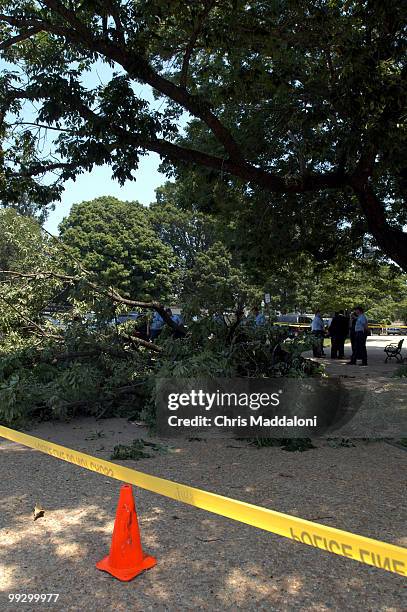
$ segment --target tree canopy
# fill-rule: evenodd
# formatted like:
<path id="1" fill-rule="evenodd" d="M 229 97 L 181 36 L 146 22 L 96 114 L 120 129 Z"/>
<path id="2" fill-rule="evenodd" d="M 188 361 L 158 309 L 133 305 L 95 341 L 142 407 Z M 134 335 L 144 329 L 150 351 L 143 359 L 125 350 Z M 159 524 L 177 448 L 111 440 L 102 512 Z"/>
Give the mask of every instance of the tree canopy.
<path id="1" fill-rule="evenodd" d="M 345 262 L 341 259 L 333 261 L 327 265 L 322 265 L 311 258 L 303 258 L 295 263 L 290 262 L 283 266 L 266 280 L 264 287 L 271 297 L 271 307 L 280 310 L 296 312 L 314 312 L 318 308 L 327 315 L 339 310 L 350 310 L 360 303 L 366 310 L 369 318 L 380 321 L 400 319 L 407 320 L 407 275 L 401 273 L 398 267 L 371 260 L 352 260 Z"/>
<path id="2" fill-rule="evenodd" d="M 310 211 L 308 218 L 316 217 L 320 200 L 331 209 L 332 224 L 338 229 L 349 226 L 356 236 L 369 232 L 383 253 L 407 270 L 406 199 L 406 41 L 405 6 L 396 0 L 320 0 L 313 2 L 286 0 L 244 2 L 240 0 L 186 2 L 162 0 L 96 0 L 92 2 L 52 0 L 0 0 L 0 50 L 6 62 L 0 82 L 2 97 L 0 112 L 3 147 L 2 159 L 1 200 L 6 201 L 29 195 L 40 204 L 59 197 L 63 182 L 99 164 L 108 164 L 117 180 L 133 179 L 140 156 L 151 150 L 161 155 L 168 173 L 176 174 L 188 167 L 200 168 L 200 175 L 241 192 L 244 205 L 253 213 L 253 195 L 268 193 L 263 199 L 272 219 L 275 210 Z M 93 88 L 86 87 L 86 75 L 101 60 L 113 70 L 108 82 Z M 166 104 L 153 108 L 136 92 L 139 83 L 149 85 Z M 40 152 L 37 145 L 44 129 L 56 134 L 49 156 Z M 41 178 L 47 171 L 58 172 L 57 180 L 43 184 Z M 186 132 L 180 128 L 179 117 L 186 112 L 189 120 Z M 327 235 L 320 226 L 322 245 Z M 32 102 L 29 119 L 25 109 Z M 264 232 L 276 230 L 268 224 Z"/>
<path id="3" fill-rule="evenodd" d="M 97 275 L 99 281 L 108 286 L 112 285 L 125 295 L 136 297 L 140 300 L 148 300 L 167 301 L 176 282 L 177 272 L 175 258 L 170 247 L 162 242 L 154 229 L 148 209 L 137 202 L 124 202 L 112 197 L 100 197 L 92 201 L 75 204 L 60 226 L 60 233 L 62 241 L 69 246 L 76 259 L 81 261 L 83 267 Z"/>
<path id="4" fill-rule="evenodd" d="M 261 302 L 261 292 L 260 288 L 250 284 L 249 278 L 242 267 L 233 265 L 233 256 L 224 244 L 216 242 L 205 251 L 198 254 L 194 264 L 184 277 L 184 283 L 181 296 L 183 301 L 192 312 L 199 314 L 204 308 L 211 314 L 222 315 L 225 311 L 233 314 L 238 312 L 238 316 L 242 316 L 245 308 L 249 308 Z"/>

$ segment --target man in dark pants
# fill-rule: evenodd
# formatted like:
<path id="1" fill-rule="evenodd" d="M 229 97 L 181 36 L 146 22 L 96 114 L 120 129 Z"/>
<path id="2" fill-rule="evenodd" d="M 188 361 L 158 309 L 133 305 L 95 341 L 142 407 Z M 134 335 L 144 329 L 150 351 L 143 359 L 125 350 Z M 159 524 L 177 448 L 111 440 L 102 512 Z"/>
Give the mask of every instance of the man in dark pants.
<path id="1" fill-rule="evenodd" d="M 335 359 L 338 358 L 338 352 L 340 340 L 339 341 L 340 333 L 340 326 L 339 313 L 335 312 L 328 329 L 331 340 L 331 359 Z"/>
<path id="2" fill-rule="evenodd" d="M 343 310 L 339 311 L 338 332 L 337 342 L 338 350 L 338 359 L 344 359 L 345 357 L 344 350 L 345 340 L 348 335 L 349 331 L 349 318 L 345 315 Z"/>
<path id="3" fill-rule="evenodd" d="M 338 312 L 335 312 L 334 316 L 331 321 L 329 328 L 329 332 L 331 337 L 331 358 L 334 359 L 338 358 L 340 359 L 344 359 L 344 350 L 345 338 L 348 336 L 349 320 L 344 314 L 342 310 Z"/>
<path id="4" fill-rule="evenodd" d="M 351 343 L 352 353 L 350 363 L 356 361 L 356 336 L 355 327 L 357 316 L 355 310 L 352 310 L 349 321 L 349 334 Z"/>
<path id="5" fill-rule="evenodd" d="M 355 349 L 352 354 L 351 361 L 348 363 L 355 365 L 357 360 L 360 359 L 362 360 L 362 366 L 367 366 L 367 356 L 366 343 L 368 327 L 368 322 L 362 307 L 358 306 L 355 310 L 357 316 L 355 326 Z"/>

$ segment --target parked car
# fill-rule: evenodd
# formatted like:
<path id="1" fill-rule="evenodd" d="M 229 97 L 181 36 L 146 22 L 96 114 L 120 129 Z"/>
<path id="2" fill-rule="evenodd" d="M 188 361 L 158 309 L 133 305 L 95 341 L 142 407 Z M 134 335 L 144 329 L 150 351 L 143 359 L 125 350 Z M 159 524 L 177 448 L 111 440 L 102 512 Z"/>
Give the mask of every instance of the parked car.
<path id="1" fill-rule="evenodd" d="M 310 330 L 311 328 L 312 317 L 308 315 L 304 314 L 296 313 L 288 313 L 284 314 L 278 315 L 274 325 L 284 326 L 286 325 L 289 329 L 288 337 L 295 337 L 302 333 Z"/>
<path id="2" fill-rule="evenodd" d="M 124 322 L 131 321 L 135 321 L 142 316 L 143 316 L 142 313 L 136 312 L 129 312 L 125 314 L 121 314 L 117 315 L 115 321 L 119 324 L 126 323 Z"/>
<path id="3" fill-rule="evenodd" d="M 390 326 L 392 327 L 387 327 L 387 329 L 386 331 L 387 335 L 406 335 L 407 333 L 407 328 L 400 327 L 396 326 Z"/>
<path id="4" fill-rule="evenodd" d="M 303 314 L 295 313 L 286 313 L 288 314 L 277 315 L 277 323 L 298 324 L 302 325 L 306 324 L 310 325 L 312 321 L 312 317 Z"/>

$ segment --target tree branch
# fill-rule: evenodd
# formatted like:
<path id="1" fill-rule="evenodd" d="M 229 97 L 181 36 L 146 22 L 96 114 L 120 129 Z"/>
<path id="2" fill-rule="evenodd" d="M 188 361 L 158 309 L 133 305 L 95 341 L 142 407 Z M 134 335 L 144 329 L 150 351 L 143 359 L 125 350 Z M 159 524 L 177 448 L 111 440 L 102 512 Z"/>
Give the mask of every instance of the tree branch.
<path id="1" fill-rule="evenodd" d="M 370 183 L 370 178 L 373 173 L 377 151 L 374 145 L 366 145 L 354 172 L 349 178 L 349 183 L 357 196 L 362 210 L 366 218 L 369 230 L 375 239 L 380 248 L 398 264 L 405 270 L 407 270 L 407 233 L 390 225 L 386 216 L 386 209 L 385 204 L 380 201 Z"/>
<path id="2" fill-rule="evenodd" d="M 81 280 L 81 278 L 72 276 L 59 274 L 51 271 L 43 271 L 35 273 L 22 273 L 17 271 L 11 270 L 6 270 L 0 269 L 0 274 L 5 274 L 16 277 L 25 278 L 37 279 L 46 278 L 55 278 L 59 280 L 72 281 L 76 281 Z"/>
<path id="3" fill-rule="evenodd" d="M 110 347 L 98 347 L 100 348 L 85 351 L 69 352 L 46 357 L 41 361 L 53 363 L 60 361 L 72 361 L 72 360 L 85 358 L 98 356 L 104 353 L 108 354 L 116 358 L 128 359 L 132 355 L 128 353 L 129 352 L 116 350 Z"/>
<path id="4" fill-rule="evenodd" d="M 29 27 L 38 28 L 40 32 L 41 29 L 48 30 L 44 27 L 47 22 L 38 20 L 36 19 L 32 19 L 24 17 L 15 17 L 11 15 L 7 15 L 0 12 L 0 20 L 14 27 L 19 28 L 25 28 Z"/>
<path id="5" fill-rule="evenodd" d="M 39 128 L 61 132 L 63 132 L 75 134 L 76 133 L 72 130 L 67 128 L 61 128 L 39 123 L 24 121 L 18 121 L 16 122 L 8 124 L 13 127 L 24 126 L 34 127 Z"/>
<path id="6" fill-rule="evenodd" d="M 77 164 L 74 164 L 62 162 L 57 163 L 43 164 L 34 164 L 29 167 L 24 171 L 15 173 L 15 177 L 21 176 L 22 178 L 36 176 L 59 169 L 64 169 L 73 168 L 77 167 Z"/>
<path id="7" fill-rule="evenodd" d="M 130 75 L 141 79 L 166 95 L 203 120 L 210 128 L 229 154 L 229 158 L 226 159 L 188 148 L 158 138 L 147 140 L 139 135 L 130 133 L 116 124 L 112 124 L 89 108 L 80 100 L 76 100 L 74 107 L 85 120 L 99 126 L 106 125 L 110 131 L 119 136 L 122 142 L 128 142 L 136 147 L 155 152 L 176 162 L 192 163 L 226 173 L 276 193 L 302 193 L 319 189 L 344 187 L 346 182 L 343 172 L 339 171 L 322 174 L 305 175 L 289 183 L 279 176 L 245 162 L 240 153 L 230 154 L 236 145 L 227 130 L 212 113 L 208 115 L 200 98 L 191 95 L 184 89 L 156 74 L 142 57 L 130 57 L 126 50 L 105 39 L 95 39 L 74 15 L 56 0 L 43 0 L 51 8 L 59 9 L 60 14 L 74 25 L 80 24 L 80 35 L 65 28 L 63 35 L 74 42 L 85 36 L 84 42 L 90 48 L 120 63 Z M 21 90 L 13 90 L 12 98 L 30 98 L 30 94 Z M 61 35 L 61 28 L 44 23 L 44 28 Z"/>
<path id="8" fill-rule="evenodd" d="M 141 346 L 150 350 L 160 353 L 163 351 L 163 347 L 160 346 L 152 342 L 147 341 L 132 335 L 125 334 L 121 334 L 123 338 L 127 339 L 128 340 L 132 343 L 138 346 Z"/>
<path id="9" fill-rule="evenodd" d="M 0 300 L 4 302 L 10 308 L 22 319 L 34 328 L 41 336 L 46 337 L 62 340 L 64 338 L 60 335 L 54 334 L 46 332 L 44 329 L 24 314 L 8 300 L 4 296 L 0 295 Z"/>
<path id="10" fill-rule="evenodd" d="M 342 170 L 323 174 L 309 174 L 287 184 L 281 177 L 243 161 L 234 161 L 218 157 L 193 149 L 186 148 L 162 139 L 155 139 L 147 140 L 136 134 L 130 133 L 116 124 L 111 124 L 80 101 L 76 101 L 76 109 L 83 118 L 99 126 L 106 124 L 110 131 L 117 135 L 121 142 L 126 142 L 140 148 L 155 152 L 172 160 L 195 164 L 228 173 L 247 182 L 253 183 L 265 188 L 270 191 L 278 193 L 302 193 L 318 189 L 343 187 L 346 183 Z"/>
<path id="11" fill-rule="evenodd" d="M 198 37 L 202 30 L 203 25 L 205 20 L 214 6 L 216 0 L 208 1 L 204 10 L 201 15 L 197 25 L 193 30 L 192 34 L 188 43 L 186 47 L 181 69 L 180 82 L 180 86 L 185 89 L 187 85 L 187 79 L 190 59 Z"/>
<path id="12" fill-rule="evenodd" d="M 28 30 L 10 38 L 0 43 L 0 50 L 4 50 L 11 47 L 16 44 L 25 40 L 36 34 L 43 29 L 39 27 L 33 27 Z"/>
<path id="13" fill-rule="evenodd" d="M 54 278 L 58 280 L 66 281 L 72 283 L 74 282 L 85 281 L 89 287 L 101 295 L 115 302 L 143 309 L 148 309 L 155 310 L 162 318 L 168 326 L 175 330 L 185 334 L 185 329 L 183 325 L 178 325 L 167 312 L 164 306 L 157 302 L 148 302 L 128 299 L 122 296 L 112 287 L 106 289 L 101 287 L 85 276 L 90 272 L 84 271 L 85 277 L 60 274 L 52 271 L 43 271 L 35 273 L 23 273 L 11 270 L 0 270 L 0 274 L 7 274 L 14 277 L 40 279 L 43 278 Z"/>
<path id="14" fill-rule="evenodd" d="M 42 31 L 52 33 L 64 37 L 67 30 L 44 19 L 33 19 L 25 17 L 16 17 L 0 13 L 0 22 L 4 22 L 16 28 L 22 28 L 23 30 L 27 28 L 38 28 L 38 31 Z M 74 38 L 76 43 L 81 43 L 80 35 L 72 30 L 72 40 Z"/>
<path id="15" fill-rule="evenodd" d="M 105 126 L 112 133 L 118 136 L 121 143 L 126 142 L 138 148 L 158 153 L 161 156 L 169 159 L 173 162 L 182 162 L 216 170 L 222 173 L 227 173 L 246 182 L 254 184 L 276 193 L 303 193 L 323 189 L 332 189 L 343 188 L 347 183 L 343 169 L 323 174 L 308 174 L 288 183 L 280 176 L 252 165 L 242 160 L 236 161 L 219 157 L 194 149 L 186 148 L 163 139 L 156 138 L 148 140 L 144 137 L 129 132 L 115 123 L 111 123 L 104 117 L 97 114 L 79 99 L 70 105 L 72 110 L 76 110 L 83 119 L 99 127 Z M 73 168 L 77 165 L 60 162 L 55 164 L 34 166 L 33 171 L 22 173 L 22 176 L 37 175 L 55 169 Z M 30 99 L 30 94 L 19 90 L 13 90 L 13 97 Z M 117 145 L 112 144 L 109 148 L 112 152 Z"/>
<path id="16" fill-rule="evenodd" d="M 146 59 L 140 55 L 135 55 L 128 52 L 123 43 L 119 44 L 105 38 L 96 38 L 93 34 L 76 16 L 73 11 L 69 10 L 58 0 L 44 0 L 44 4 L 50 9 L 58 14 L 69 24 L 70 28 L 62 27 L 47 21 L 42 22 L 34 20 L 18 19 L 6 15 L 0 14 L 0 19 L 17 27 L 25 27 L 29 25 L 35 25 L 54 34 L 61 35 L 74 44 L 87 45 L 88 49 L 97 52 L 118 63 L 125 69 L 132 78 L 140 79 L 185 108 L 193 115 L 203 120 L 218 140 L 223 146 L 231 159 L 242 160 L 242 154 L 239 146 L 230 132 L 212 112 L 208 103 L 199 96 L 189 94 L 186 89 L 175 84 L 154 71 Z"/>

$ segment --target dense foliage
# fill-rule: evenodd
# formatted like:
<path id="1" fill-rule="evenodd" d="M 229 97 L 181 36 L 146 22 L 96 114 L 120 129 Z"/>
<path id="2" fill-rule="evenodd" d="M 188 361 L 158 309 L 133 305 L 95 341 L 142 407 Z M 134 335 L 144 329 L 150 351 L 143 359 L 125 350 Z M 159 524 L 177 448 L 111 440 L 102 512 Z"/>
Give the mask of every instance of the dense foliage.
<path id="1" fill-rule="evenodd" d="M 240 228 L 234 223 L 224 223 L 221 219 L 183 206 L 186 200 L 181 200 L 177 184 L 169 184 L 158 190 L 156 202 L 149 208 L 141 207 L 137 203 L 121 202 L 112 198 L 101 198 L 75 205 L 61 227 L 64 243 L 73 248 L 76 260 L 80 259 L 84 268 L 97 273 L 98 281 L 113 284 L 127 295 L 143 299 L 155 299 L 177 303 L 189 314 L 199 314 L 202 308 L 213 314 L 248 309 L 262 301 L 264 292 L 270 293 L 270 312 L 314 312 L 318 307 L 328 314 L 340 309 L 351 309 L 357 304 L 363 304 L 370 318 L 377 320 L 407 320 L 407 278 L 396 266 L 388 264 L 373 256 L 338 257 L 328 263 L 321 262 L 311 255 L 299 252 L 294 256 L 282 258 L 281 253 L 273 258 L 271 267 L 265 268 L 248 259 L 245 249 L 240 242 Z M 144 288 L 143 273 L 154 290 L 147 295 Z"/>
<path id="2" fill-rule="evenodd" d="M 83 268 L 97 274 L 99 281 L 107 285 L 113 285 L 127 296 L 136 296 L 140 300 L 148 300 L 155 299 L 165 301 L 171 294 L 172 289 L 176 282 L 175 258 L 169 245 L 165 245 L 154 230 L 148 210 L 137 202 L 123 202 L 111 197 L 102 197 L 89 202 L 83 202 L 73 206 L 68 216 L 60 225 L 60 234 L 62 241 L 70 247 L 76 260 L 80 260 Z"/>
<path id="3" fill-rule="evenodd" d="M 159 341 L 164 351 L 154 357 L 146 347 L 136 349 L 130 342 L 118 337 L 114 330 L 106 327 L 96 332 L 83 322 L 68 323 L 61 338 L 44 338 L 42 342 L 13 333 L 0 343 L 0 421 L 16 424 L 27 418 L 69 418 L 78 414 L 92 414 L 98 417 L 117 415 L 129 417 L 141 416 L 154 426 L 154 394 L 157 377 L 183 377 L 248 376 L 253 377 L 276 376 L 303 376 L 318 373 L 318 367 L 300 356 L 311 345 L 309 339 L 289 340 L 286 332 L 269 326 L 258 328 L 247 326 L 231 342 L 228 336 L 229 327 L 204 318 L 201 322 L 190 322 L 186 339 L 175 340 L 168 333 Z"/>
<path id="4" fill-rule="evenodd" d="M 289 339 L 286 331 L 265 325 L 260 328 L 249 322 L 239 324 L 233 311 L 247 305 L 252 297 L 240 271 L 231 265 L 231 255 L 217 242 L 206 253 L 198 251 L 190 268 L 186 268 L 184 260 L 180 255 L 178 279 L 193 275 L 197 290 L 191 295 L 184 291 L 186 328 L 177 338 L 169 324 L 158 339 L 149 344 L 138 331 L 154 310 L 165 315 L 162 303 L 132 300 L 131 285 L 126 285 L 121 274 L 116 275 L 131 297 L 125 297 L 108 282 L 112 279 L 95 263 L 91 231 L 86 235 L 86 214 L 94 215 L 101 201 L 97 200 L 73 208 L 72 219 L 78 222 L 78 216 L 84 215 L 85 220 L 76 227 L 69 217 L 64 224 L 63 239 L 56 239 L 41 230 L 37 221 L 19 216 L 13 209 L 0 212 L 0 258 L 2 266 L 0 270 L 0 421 L 16 424 L 27 418 L 71 417 L 79 412 L 98 416 L 116 414 L 131 416 L 142 414 L 152 425 L 154 420 L 154 387 L 157 377 L 206 375 L 211 376 L 302 376 L 313 372 L 313 367 L 301 357 L 301 352 L 310 345 L 306 337 L 300 342 Z M 122 224 L 124 239 L 128 241 L 129 262 L 134 251 L 138 265 L 151 266 L 156 261 L 148 247 L 139 252 L 139 242 L 126 233 L 129 223 L 129 207 L 147 223 L 144 211 L 136 204 L 114 202 L 102 200 L 115 222 L 105 226 L 104 241 L 112 245 L 111 257 L 105 260 L 109 267 L 111 260 L 123 263 L 123 243 L 119 240 Z M 138 310 L 145 315 L 138 320 L 116 325 L 112 319 L 116 308 Z M 228 307 L 230 316 L 212 318 L 213 313 L 223 313 Z M 153 240 L 169 251 L 156 235 Z M 123 209 L 128 212 L 125 216 L 115 215 Z M 101 210 L 101 222 L 106 223 Z M 194 311 L 199 317 L 190 318 Z M 143 285 L 136 287 L 142 293 Z M 198 308 L 200 298 L 204 303 Z"/>
<path id="5" fill-rule="evenodd" d="M 275 272 L 264 286 L 252 284 L 249 273 L 239 262 L 239 251 L 219 242 L 220 235 L 233 231 L 200 213 L 183 212 L 163 202 L 144 210 L 136 203 L 125 203 L 105 198 L 75 206 L 63 225 L 62 239 L 57 239 L 44 232 L 33 218 L 20 216 L 12 209 L 0 211 L 0 421 L 16 424 L 27 418 L 69 418 L 76 414 L 141 416 L 154 425 L 154 382 L 160 377 L 235 376 L 239 377 L 306 376 L 319 374 L 318 368 L 300 355 L 312 345 L 309 337 L 291 338 L 287 330 L 272 325 L 273 317 L 264 325 L 256 326 L 253 319 L 243 316 L 261 297 L 264 289 L 271 293 L 270 312 L 282 306 L 320 304 L 333 309 L 364 301 L 379 318 L 404 307 L 406 298 L 405 278 L 389 266 L 375 264 L 371 269 L 350 264 L 348 269 L 323 268 L 318 279 L 313 277 L 314 267 L 304 259 L 302 269 Z M 153 343 L 146 342 L 140 331 L 155 310 L 163 312 L 163 305 L 153 300 L 169 295 L 166 287 L 176 288 L 186 322 L 183 333 L 177 335 L 169 325 Z M 172 262 L 166 283 L 152 291 L 131 275 L 133 264 L 159 277 L 167 262 Z M 143 317 L 117 326 L 113 314 L 137 309 Z M 158 260 L 151 248 L 139 248 L 145 232 L 164 260 Z M 92 232 L 91 227 L 104 230 L 100 237 L 111 249 L 106 257 L 99 247 L 98 231 Z M 139 294 L 150 297 L 151 301 L 139 301 Z"/>
<path id="6" fill-rule="evenodd" d="M 261 302 L 263 292 L 270 293 L 270 312 L 314 312 L 318 307 L 328 314 L 340 309 L 351 309 L 357 304 L 363 304 L 370 318 L 377 320 L 407 320 L 407 275 L 402 273 L 398 267 L 383 260 L 367 245 L 362 249 L 352 250 L 346 237 L 350 227 L 345 227 L 339 235 L 330 235 L 339 251 L 335 257 L 321 257 L 322 250 L 306 249 L 302 242 L 287 239 L 287 232 L 295 232 L 295 225 L 290 229 L 281 222 L 280 231 L 270 232 L 267 244 L 262 244 L 263 235 L 258 226 L 268 222 L 262 215 L 256 224 L 242 224 L 237 214 L 230 219 L 223 215 L 212 216 L 202 210 L 208 194 L 208 184 L 199 183 L 199 191 L 193 192 L 189 185 L 190 171 L 187 176 L 180 176 L 175 183 L 167 183 L 157 191 L 157 201 L 151 206 L 157 230 L 162 240 L 172 246 L 180 267 L 179 294 L 188 307 L 200 305 L 214 312 L 219 311 L 221 301 L 227 310 L 240 302 L 248 306 Z M 328 231 L 326 219 L 319 218 L 320 232 Z M 302 225 L 307 226 L 308 218 L 305 211 Z M 250 239 L 257 244 L 250 247 Z M 330 248 L 328 241 L 324 247 Z"/>
<path id="7" fill-rule="evenodd" d="M 287 247 L 291 242 L 325 262 L 342 250 L 354 250 L 366 243 L 366 232 L 385 255 L 407 270 L 406 199 L 406 28 L 404 3 L 397 0 L 320 0 L 313 2 L 286 0 L 244 2 L 240 0 L 186 2 L 181 0 L 100 0 L 93 2 L 53 0 L 0 0 L 0 48 L 4 67 L 1 79 L 0 137 L 3 141 L 0 199 L 6 204 L 25 200 L 40 205 L 60 197 L 63 182 L 98 165 L 107 164 L 118 181 L 133 180 L 140 156 L 151 150 L 161 155 L 168 173 L 178 177 L 187 173 L 188 191 L 204 195 L 206 210 L 218 215 L 219 203 L 225 217 L 237 221 L 249 253 L 265 267 L 278 242 Z M 151 106 L 137 92 L 140 83 L 150 86 L 163 103 Z M 87 77 L 104 63 L 106 83 L 86 87 Z M 60 173 L 55 181 L 41 181 L 48 171 Z M 48 127 L 47 147 L 38 147 Z M 187 126 L 178 120 L 184 112 Z"/>
<path id="8" fill-rule="evenodd" d="M 288 311 L 313 313 L 318 308 L 327 314 L 343 309 L 349 311 L 358 304 L 363 305 L 369 318 L 379 321 L 407 320 L 407 275 L 401 273 L 397 267 L 373 260 L 366 259 L 334 260 L 328 264 L 322 265 L 309 257 L 299 257 L 295 260 L 281 265 L 264 281 L 264 287 L 271 297 L 271 307 L 280 310 L 284 309 Z"/>

